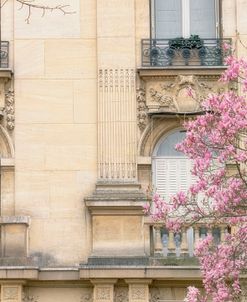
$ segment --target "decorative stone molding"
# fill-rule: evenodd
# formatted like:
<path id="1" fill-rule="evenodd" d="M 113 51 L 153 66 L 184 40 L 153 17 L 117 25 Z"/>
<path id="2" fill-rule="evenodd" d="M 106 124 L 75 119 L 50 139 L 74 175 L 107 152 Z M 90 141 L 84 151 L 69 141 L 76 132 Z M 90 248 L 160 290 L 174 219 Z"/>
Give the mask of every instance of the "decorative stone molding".
<path id="1" fill-rule="evenodd" d="M 22 298 L 22 285 L 7 285 L 7 284 L 1 286 L 1 302 L 21 302 Z"/>
<path id="2" fill-rule="evenodd" d="M 146 105 L 146 93 L 144 88 L 138 88 L 137 91 L 137 123 L 140 130 L 143 131 L 145 128 L 148 122 L 148 117 L 147 113 L 148 109 Z"/>
<path id="3" fill-rule="evenodd" d="M 9 287 L 5 286 L 4 288 L 3 286 L 3 299 L 6 300 L 14 300 L 18 299 L 18 287 Z"/>
<path id="4" fill-rule="evenodd" d="M 96 290 L 96 299 L 99 300 L 110 300 L 111 296 L 111 288 L 109 287 L 104 287 L 100 286 L 102 287 L 97 287 Z"/>
<path id="5" fill-rule="evenodd" d="M 126 287 L 116 287 L 114 293 L 114 302 L 127 302 L 129 301 L 128 294 L 128 288 Z"/>
<path id="6" fill-rule="evenodd" d="M 96 279 L 97 280 L 92 280 L 90 281 L 94 284 L 93 297 L 93 302 L 113 302 L 114 298 L 114 284 L 115 284 L 117 280 L 115 279 L 110 279 L 106 280 Z"/>
<path id="7" fill-rule="evenodd" d="M 143 286 L 139 285 L 137 286 L 133 286 L 131 292 L 131 300 L 140 301 L 144 300 L 145 302 L 146 292 L 146 286 Z"/>
<path id="8" fill-rule="evenodd" d="M 22 302 L 38 302 L 38 297 L 36 297 L 32 295 L 26 294 L 28 293 L 24 293 L 23 297 L 22 298 Z"/>
<path id="9" fill-rule="evenodd" d="M 236 87 L 228 87 L 223 83 L 218 81 L 225 68 L 215 68 L 211 69 L 201 68 L 197 68 L 193 69 L 189 68 L 174 69 L 139 69 L 138 71 L 142 85 L 146 92 L 146 105 L 150 114 L 157 113 L 166 113 L 170 115 L 174 112 L 174 115 L 184 113 L 196 113 L 201 110 L 200 105 L 202 100 L 210 93 L 219 93 L 224 91 L 227 89 L 236 89 Z M 188 96 L 188 88 L 189 88 L 194 97 Z"/>
<path id="10" fill-rule="evenodd" d="M 15 125 L 15 117 L 14 100 L 14 91 L 13 91 L 9 89 L 7 93 L 5 95 L 5 103 L 6 121 L 6 125 L 7 129 L 11 131 L 14 129 Z"/>
<path id="11" fill-rule="evenodd" d="M 151 99 L 151 101 L 159 104 L 161 108 L 162 107 L 167 107 L 172 111 L 177 111 L 177 109 L 174 103 L 174 98 L 171 96 L 161 93 L 156 90 L 152 88 L 150 88 L 149 92 Z"/>
<path id="12" fill-rule="evenodd" d="M 133 279 L 125 279 L 125 282 L 129 284 L 129 302 L 148 302 L 149 300 L 149 284 L 150 284 L 152 280 L 148 279 L 143 280 Z"/>
<path id="13" fill-rule="evenodd" d="M 213 85 L 208 83 L 204 81 L 199 81 L 198 77 L 191 75 L 177 75 L 173 81 L 170 77 L 167 82 L 163 83 L 159 81 L 150 86 L 147 97 L 149 110 L 161 110 L 171 112 L 197 112 L 201 110 L 200 105 L 203 99 L 205 99 L 209 93 L 222 91 L 223 87 L 219 88 L 219 85 L 214 82 Z M 190 89 L 191 95 L 188 94 L 188 89 Z"/>
<path id="14" fill-rule="evenodd" d="M 149 297 L 149 302 L 159 302 L 161 299 L 161 295 L 160 290 L 156 287 L 152 287 L 150 288 Z"/>
<path id="15" fill-rule="evenodd" d="M 81 296 L 80 301 L 81 302 L 92 302 L 93 300 L 93 292 L 91 288 L 87 289 L 84 289 L 83 295 Z"/>

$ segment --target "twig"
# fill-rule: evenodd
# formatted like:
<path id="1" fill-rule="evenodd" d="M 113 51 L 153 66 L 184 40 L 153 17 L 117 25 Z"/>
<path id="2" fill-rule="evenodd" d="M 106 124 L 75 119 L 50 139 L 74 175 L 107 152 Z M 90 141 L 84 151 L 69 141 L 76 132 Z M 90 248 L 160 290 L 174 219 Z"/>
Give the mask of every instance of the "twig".
<path id="1" fill-rule="evenodd" d="M 69 5 L 62 5 L 50 6 L 38 4 L 34 4 L 35 0 L 16 0 L 17 2 L 21 4 L 20 10 L 21 9 L 24 7 L 27 7 L 28 12 L 26 17 L 25 22 L 29 24 L 31 16 L 32 10 L 33 9 L 38 9 L 42 10 L 42 17 L 44 17 L 45 13 L 48 11 L 52 12 L 55 11 L 59 11 L 63 13 L 65 15 L 69 14 L 73 14 L 76 12 L 74 11 L 68 11 L 67 8 L 71 6 Z M 9 0 L 6 0 L 4 4 L 8 1 Z"/>

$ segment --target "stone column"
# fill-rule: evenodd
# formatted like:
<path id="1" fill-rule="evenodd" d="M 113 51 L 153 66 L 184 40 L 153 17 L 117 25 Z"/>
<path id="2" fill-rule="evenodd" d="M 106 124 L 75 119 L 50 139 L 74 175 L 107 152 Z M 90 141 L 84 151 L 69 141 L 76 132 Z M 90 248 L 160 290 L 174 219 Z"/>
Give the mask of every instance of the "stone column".
<path id="1" fill-rule="evenodd" d="M 114 298 L 114 285 L 117 281 L 117 279 L 95 279 L 90 281 L 94 284 L 93 297 L 93 302 L 113 302 Z"/>
<path id="2" fill-rule="evenodd" d="M 129 302 L 148 302 L 149 300 L 149 284 L 151 284 L 152 280 L 150 279 L 140 280 L 142 279 L 125 279 L 125 282 L 129 284 Z"/>
<path id="3" fill-rule="evenodd" d="M 7 282 L 1 284 L 1 302 L 22 302 L 22 283 L 15 283 Z"/>

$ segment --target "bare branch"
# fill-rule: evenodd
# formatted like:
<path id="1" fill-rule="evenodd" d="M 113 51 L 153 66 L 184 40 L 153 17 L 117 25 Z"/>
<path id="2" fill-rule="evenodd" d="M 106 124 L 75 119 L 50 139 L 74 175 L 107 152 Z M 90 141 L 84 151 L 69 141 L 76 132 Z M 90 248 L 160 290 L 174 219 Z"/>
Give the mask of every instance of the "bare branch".
<path id="1" fill-rule="evenodd" d="M 69 5 L 61 5 L 61 4 L 54 6 L 43 5 L 39 4 L 34 4 L 35 0 L 15 0 L 21 5 L 20 9 L 21 9 L 26 6 L 28 11 L 27 16 L 25 20 L 27 24 L 28 22 L 29 24 L 31 16 L 33 8 L 34 9 L 38 9 L 42 10 L 42 17 L 44 17 L 46 12 L 48 11 L 52 12 L 55 11 L 59 11 L 65 15 L 69 14 L 73 14 L 76 12 L 74 11 L 70 11 L 67 9 L 71 6 Z M 7 1 L 9 0 L 5 0 L 4 5 Z"/>

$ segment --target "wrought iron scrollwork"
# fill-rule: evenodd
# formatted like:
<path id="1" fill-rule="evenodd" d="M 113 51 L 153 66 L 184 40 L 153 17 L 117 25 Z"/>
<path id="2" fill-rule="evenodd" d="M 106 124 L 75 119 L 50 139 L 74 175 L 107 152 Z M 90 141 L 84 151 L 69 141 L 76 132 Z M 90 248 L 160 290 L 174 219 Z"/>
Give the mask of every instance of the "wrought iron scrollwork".
<path id="1" fill-rule="evenodd" d="M 7 41 L 1 41 L 0 54 L 0 68 L 8 68 L 9 66 L 9 42 Z"/>
<path id="2" fill-rule="evenodd" d="M 224 45 L 225 44 L 231 45 L 231 39 L 200 39 L 200 44 L 197 40 L 197 44 L 189 43 L 185 44 L 186 40 L 178 46 L 178 44 L 172 43 L 170 42 L 174 40 L 156 39 L 143 39 L 142 42 L 142 67 L 155 67 L 178 66 L 224 66 L 224 59 L 230 54 L 230 50 L 225 48 Z"/>

